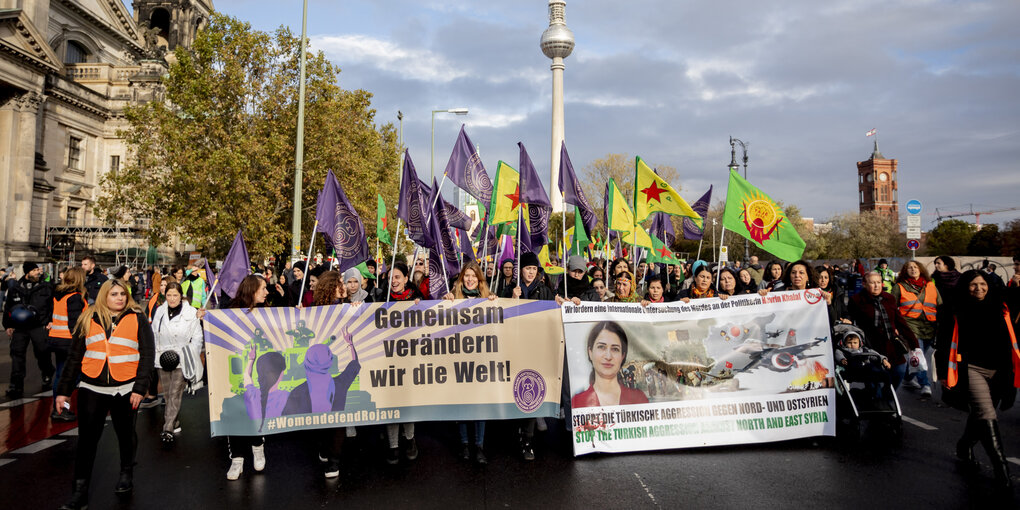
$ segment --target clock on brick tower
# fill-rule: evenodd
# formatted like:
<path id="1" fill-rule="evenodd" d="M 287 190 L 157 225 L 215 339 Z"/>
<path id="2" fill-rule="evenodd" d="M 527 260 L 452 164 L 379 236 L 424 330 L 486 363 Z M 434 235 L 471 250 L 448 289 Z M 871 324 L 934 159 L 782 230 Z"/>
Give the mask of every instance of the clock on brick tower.
<path id="1" fill-rule="evenodd" d="M 873 152 L 868 160 L 857 162 L 859 186 L 859 200 L 860 212 L 871 211 L 878 211 L 888 214 L 894 218 L 898 218 L 898 207 L 897 160 L 884 158 L 878 148 L 876 139 Z"/>

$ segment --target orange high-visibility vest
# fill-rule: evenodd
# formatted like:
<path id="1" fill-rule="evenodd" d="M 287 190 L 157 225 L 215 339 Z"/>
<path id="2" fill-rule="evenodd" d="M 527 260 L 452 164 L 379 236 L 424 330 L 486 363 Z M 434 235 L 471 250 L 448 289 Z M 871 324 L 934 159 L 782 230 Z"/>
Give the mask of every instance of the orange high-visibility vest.
<path id="1" fill-rule="evenodd" d="M 911 292 L 902 284 L 898 284 L 900 291 L 899 312 L 903 317 L 912 319 L 920 317 L 923 310 L 926 321 L 936 321 L 937 290 L 933 282 L 930 281 L 925 285 L 923 302 L 920 302 L 917 295 Z"/>
<path id="2" fill-rule="evenodd" d="M 959 329 L 958 320 L 954 320 L 954 329 L 950 348 L 947 381 L 947 385 L 950 389 L 958 383 L 959 376 L 958 371 L 958 363 L 963 361 L 958 351 L 958 337 Z M 1004 305 L 1004 317 L 1010 337 L 1012 352 L 1013 384 L 1015 388 L 1020 388 L 1020 351 L 1012 323 L 1008 306 Z"/>
<path id="3" fill-rule="evenodd" d="M 54 297 L 54 303 L 51 326 L 49 336 L 56 338 L 72 339 L 71 329 L 75 325 L 69 324 L 68 309 L 67 310 L 69 298 L 75 295 L 81 296 L 84 303 L 83 312 L 88 306 L 87 301 L 82 294 L 71 293 L 58 300 Z"/>
<path id="4" fill-rule="evenodd" d="M 102 373 L 103 366 L 109 363 L 109 372 L 112 378 L 117 381 L 128 381 L 136 376 L 140 358 L 140 354 L 138 342 L 138 331 L 139 325 L 136 313 L 127 313 L 114 328 L 110 336 L 107 336 L 103 326 L 93 321 L 90 326 L 89 336 L 85 339 L 86 349 L 82 362 L 82 372 L 89 377 L 96 378 Z"/>

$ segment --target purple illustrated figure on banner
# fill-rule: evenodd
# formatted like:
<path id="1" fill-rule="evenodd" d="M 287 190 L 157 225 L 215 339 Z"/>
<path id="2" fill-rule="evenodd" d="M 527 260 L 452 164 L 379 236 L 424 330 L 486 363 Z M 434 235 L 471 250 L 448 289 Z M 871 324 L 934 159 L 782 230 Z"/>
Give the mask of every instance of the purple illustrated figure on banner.
<path id="1" fill-rule="evenodd" d="M 310 346 L 305 354 L 303 365 L 307 380 L 291 390 L 287 403 L 283 410 L 283 415 L 320 413 L 345 410 L 348 390 L 361 369 L 352 336 L 345 328 L 342 333 L 351 357 L 345 369 L 336 376 L 330 374 L 336 358 L 327 344 L 317 344 Z M 336 341 L 336 337 L 332 336 L 329 343 L 331 345 Z"/>
<path id="2" fill-rule="evenodd" d="M 258 356 L 256 364 L 257 347 L 252 343 L 248 348 L 247 363 L 243 376 L 245 406 L 249 418 L 259 423 L 258 432 L 262 431 L 266 420 L 281 416 L 289 395 L 287 391 L 279 389 L 278 385 L 281 381 L 286 370 L 286 362 L 282 354 L 273 350 Z M 254 386 L 253 373 L 257 363 L 258 386 Z"/>

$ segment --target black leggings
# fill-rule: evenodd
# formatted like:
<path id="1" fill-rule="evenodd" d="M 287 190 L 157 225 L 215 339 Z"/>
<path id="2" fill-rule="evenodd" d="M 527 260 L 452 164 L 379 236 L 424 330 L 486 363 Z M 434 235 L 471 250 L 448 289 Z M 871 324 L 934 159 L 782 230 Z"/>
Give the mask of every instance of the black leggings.
<path id="1" fill-rule="evenodd" d="M 79 434 L 75 463 L 75 479 L 89 480 L 91 477 L 98 444 L 103 432 L 107 414 L 111 416 L 113 425 L 118 441 L 121 469 L 133 467 L 137 445 L 137 435 L 135 429 L 137 410 L 132 408 L 129 395 L 110 396 L 94 392 L 86 388 L 79 388 L 77 399 Z"/>

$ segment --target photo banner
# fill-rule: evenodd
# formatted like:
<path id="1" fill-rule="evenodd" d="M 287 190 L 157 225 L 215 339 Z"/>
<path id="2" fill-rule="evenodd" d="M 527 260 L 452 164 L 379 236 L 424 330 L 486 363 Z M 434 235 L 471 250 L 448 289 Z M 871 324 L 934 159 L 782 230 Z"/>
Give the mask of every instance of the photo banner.
<path id="1" fill-rule="evenodd" d="M 261 435 L 302 430 L 403 422 L 487 420 L 556 416 L 559 410 L 563 348 L 561 315 L 554 301 L 472 299 L 468 300 L 403 302 L 297 308 L 270 308 L 209 310 L 204 318 L 209 383 L 211 435 Z"/>
<path id="2" fill-rule="evenodd" d="M 562 308 L 568 363 L 575 456 L 595 452 L 621 452 L 756 443 L 835 434 L 835 396 L 832 348 L 826 304 L 817 288 L 804 291 L 772 292 L 763 297 L 758 294 L 649 305 L 614 303 L 587 303 Z"/>

